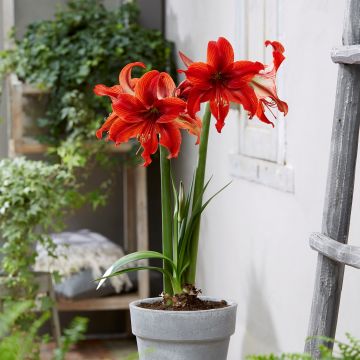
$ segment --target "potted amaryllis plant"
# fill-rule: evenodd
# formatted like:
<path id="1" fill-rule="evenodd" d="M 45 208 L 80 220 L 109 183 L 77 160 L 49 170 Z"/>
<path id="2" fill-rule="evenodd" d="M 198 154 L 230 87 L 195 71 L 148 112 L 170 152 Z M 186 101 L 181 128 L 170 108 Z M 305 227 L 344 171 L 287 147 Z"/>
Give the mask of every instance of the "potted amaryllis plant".
<path id="1" fill-rule="evenodd" d="M 136 66 L 145 68 L 144 64 L 137 62 L 129 64 L 120 71 L 119 84 L 112 87 L 97 85 L 94 90 L 96 94 L 110 97 L 113 111 L 97 133 L 97 138 L 102 138 L 104 133 L 108 133 L 108 139 L 120 144 L 134 138 L 138 140 L 143 150 L 144 167 L 152 162 L 151 156 L 160 148 L 161 191 L 162 199 L 162 252 L 140 251 L 122 257 L 108 269 L 100 281 L 99 288 L 107 278 L 132 271 L 145 270 L 154 270 L 163 273 L 163 292 L 161 297 L 140 300 L 130 304 L 132 328 L 137 338 L 140 359 L 166 359 L 219 360 L 226 359 L 229 340 L 235 329 L 236 306 L 234 302 L 200 296 L 195 284 L 201 214 L 215 194 L 204 202 L 204 194 L 209 182 L 204 180 L 211 115 L 216 119 L 216 129 L 220 134 L 231 102 L 242 105 L 251 118 L 256 115 L 263 122 L 273 125 L 267 116 L 267 109 L 276 108 L 286 115 L 288 109 L 287 104 L 278 98 L 275 83 L 277 70 L 284 59 L 284 48 L 280 43 L 267 41 L 265 45 L 271 45 L 273 49 L 273 64 L 269 65 L 250 61 L 235 61 L 232 45 L 224 38 L 220 37 L 217 41 L 210 41 L 207 50 L 207 62 L 194 62 L 180 52 L 180 56 L 186 67 L 182 72 L 186 78 L 177 87 L 169 74 L 152 70 L 137 78 L 131 78 L 131 69 Z M 197 140 L 199 154 L 197 166 L 190 188 L 187 192 L 181 182 L 177 188 L 171 176 L 170 159 L 177 157 L 180 149 L 182 129 L 188 130 Z M 137 261 L 145 259 L 160 259 L 164 262 L 162 267 L 140 265 Z M 202 121 L 197 116 L 202 102 L 208 102 Z"/>

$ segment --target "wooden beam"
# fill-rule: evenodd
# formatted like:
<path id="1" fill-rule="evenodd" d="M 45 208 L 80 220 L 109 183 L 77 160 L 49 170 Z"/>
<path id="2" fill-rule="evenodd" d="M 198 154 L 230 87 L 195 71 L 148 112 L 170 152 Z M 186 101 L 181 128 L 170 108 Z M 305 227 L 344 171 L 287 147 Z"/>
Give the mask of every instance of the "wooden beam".
<path id="1" fill-rule="evenodd" d="M 339 48 L 334 48 L 331 53 L 331 57 L 333 62 L 335 63 L 350 64 L 360 64 L 360 46 L 358 45 L 352 45 L 348 46 L 344 46 Z"/>
<path id="2" fill-rule="evenodd" d="M 345 265 L 351 266 L 355 268 L 360 269 L 360 247 L 341 243 L 332 239 L 329 237 L 319 233 L 313 233 L 310 237 L 309 243 L 311 248 L 317 251 L 328 258 Z"/>
<path id="3" fill-rule="evenodd" d="M 336 99 L 332 133 L 330 158 L 323 217 L 322 233 L 336 241 L 346 244 L 348 238 L 354 183 L 360 120 L 360 94 L 359 90 L 360 78 L 360 66 L 339 64 L 339 69 Z M 322 336 L 334 338 L 335 336 L 344 270 L 344 265 L 334 261 L 319 253 L 318 258 L 313 298 L 308 333 L 308 337 L 312 339 L 306 343 L 305 351 L 309 353 L 316 359 L 320 358 L 319 349 L 319 344 L 324 344 L 324 341 L 313 337 Z M 360 41 L 360 0 L 347 0 L 343 38 L 343 45 L 358 45 Z M 326 343 L 327 347 L 332 348 L 333 344 Z"/>
<path id="4" fill-rule="evenodd" d="M 22 154 L 26 155 L 37 154 L 44 154 L 48 150 L 48 146 L 37 142 L 32 139 L 30 141 L 26 141 L 26 138 L 22 138 L 20 139 L 13 139 L 13 152 L 16 154 Z M 115 146 L 114 143 L 109 143 L 105 149 L 110 153 L 126 153 L 130 151 L 132 147 L 132 145 L 128 143 L 124 143 L 119 145 L 120 146 Z M 84 144 L 89 147 L 92 146 L 91 142 Z M 13 131 L 17 131 L 17 126 Z"/>
<path id="5" fill-rule="evenodd" d="M 132 293 L 130 294 L 123 294 L 98 298 L 75 300 L 59 299 L 57 302 L 57 307 L 59 311 L 91 311 L 114 310 L 127 310 L 130 302 L 134 301 L 139 299 L 139 293 Z"/>

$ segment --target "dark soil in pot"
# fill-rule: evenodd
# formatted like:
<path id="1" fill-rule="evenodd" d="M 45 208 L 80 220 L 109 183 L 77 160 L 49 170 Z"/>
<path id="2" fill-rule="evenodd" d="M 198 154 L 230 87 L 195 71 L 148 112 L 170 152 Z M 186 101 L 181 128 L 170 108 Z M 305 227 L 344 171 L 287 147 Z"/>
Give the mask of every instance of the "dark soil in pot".
<path id="1" fill-rule="evenodd" d="M 222 308 L 229 306 L 225 300 L 220 301 L 216 301 L 202 300 L 196 297 L 182 306 L 171 304 L 170 305 L 166 304 L 162 301 L 159 301 L 151 303 L 141 303 L 137 306 L 143 308 L 155 310 L 176 311 L 187 311 L 208 310 Z"/>

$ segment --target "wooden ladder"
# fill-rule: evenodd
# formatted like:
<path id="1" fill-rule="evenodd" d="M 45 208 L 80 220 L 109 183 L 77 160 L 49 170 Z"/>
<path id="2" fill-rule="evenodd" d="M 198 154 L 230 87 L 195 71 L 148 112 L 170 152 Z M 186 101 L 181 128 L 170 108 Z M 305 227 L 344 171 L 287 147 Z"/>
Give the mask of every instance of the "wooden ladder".
<path id="1" fill-rule="evenodd" d="M 360 118 L 360 0 L 347 0 L 345 14 L 343 34 L 343 47 L 332 51 L 332 60 L 339 65 L 337 89 L 332 132 L 330 158 L 323 216 L 322 233 L 313 233 L 310 238 L 310 246 L 318 252 L 317 268 L 308 334 L 309 339 L 305 346 L 305 352 L 311 354 L 314 359 L 320 359 L 319 345 L 324 344 L 332 349 L 332 344 L 318 338 L 320 336 L 324 336 L 334 338 L 336 329 L 345 264 L 360 269 L 360 247 L 347 245 L 351 213 L 358 143 Z"/>

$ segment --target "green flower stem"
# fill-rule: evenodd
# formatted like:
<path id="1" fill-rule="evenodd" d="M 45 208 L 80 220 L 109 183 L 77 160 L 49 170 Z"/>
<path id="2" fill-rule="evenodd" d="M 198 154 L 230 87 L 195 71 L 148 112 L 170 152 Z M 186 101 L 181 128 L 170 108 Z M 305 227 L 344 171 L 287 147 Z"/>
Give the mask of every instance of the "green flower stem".
<path id="1" fill-rule="evenodd" d="M 161 184 L 161 196 L 162 218 L 162 249 L 163 255 L 171 259 L 172 259 L 173 255 L 172 236 L 172 219 L 171 196 L 171 187 L 170 162 L 167 158 L 167 150 L 160 144 L 160 162 Z M 173 288 L 170 280 L 165 275 L 163 278 L 163 289 L 165 293 L 172 295 L 173 293 Z M 171 266 L 168 261 L 164 260 L 163 265 L 164 270 L 167 270 L 171 275 L 173 270 Z"/>
<path id="2" fill-rule="evenodd" d="M 173 218 L 173 261 L 175 265 L 175 267 L 177 267 L 178 261 L 178 250 L 179 228 L 178 215 L 178 211 L 176 211 Z"/>
<path id="3" fill-rule="evenodd" d="M 204 186 L 206 165 L 208 143 L 210 124 L 211 114 L 210 105 L 211 104 L 207 103 L 205 112 L 203 118 L 202 123 L 202 127 L 200 143 L 199 150 L 198 163 L 195 176 L 194 193 L 192 208 L 194 212 L 195 204 L 198 202 L 202 203 L 203 190 Z M 194 232 L 190 244 L 190 264 L 186 274 L 186 283 L 191 284 L 195 284 L 198 248 L 200 229 L 201 218 L 200 215 L 194 227 Z"/>
<path id="4" fill-rule="evenodd" d="M 183 290 L 183 287 L 181 282 L 179 278 L 173 278 L 173 285 L 172 283 L 173 289 L 173 293 L 176 294 L 181 294 Z"/>

